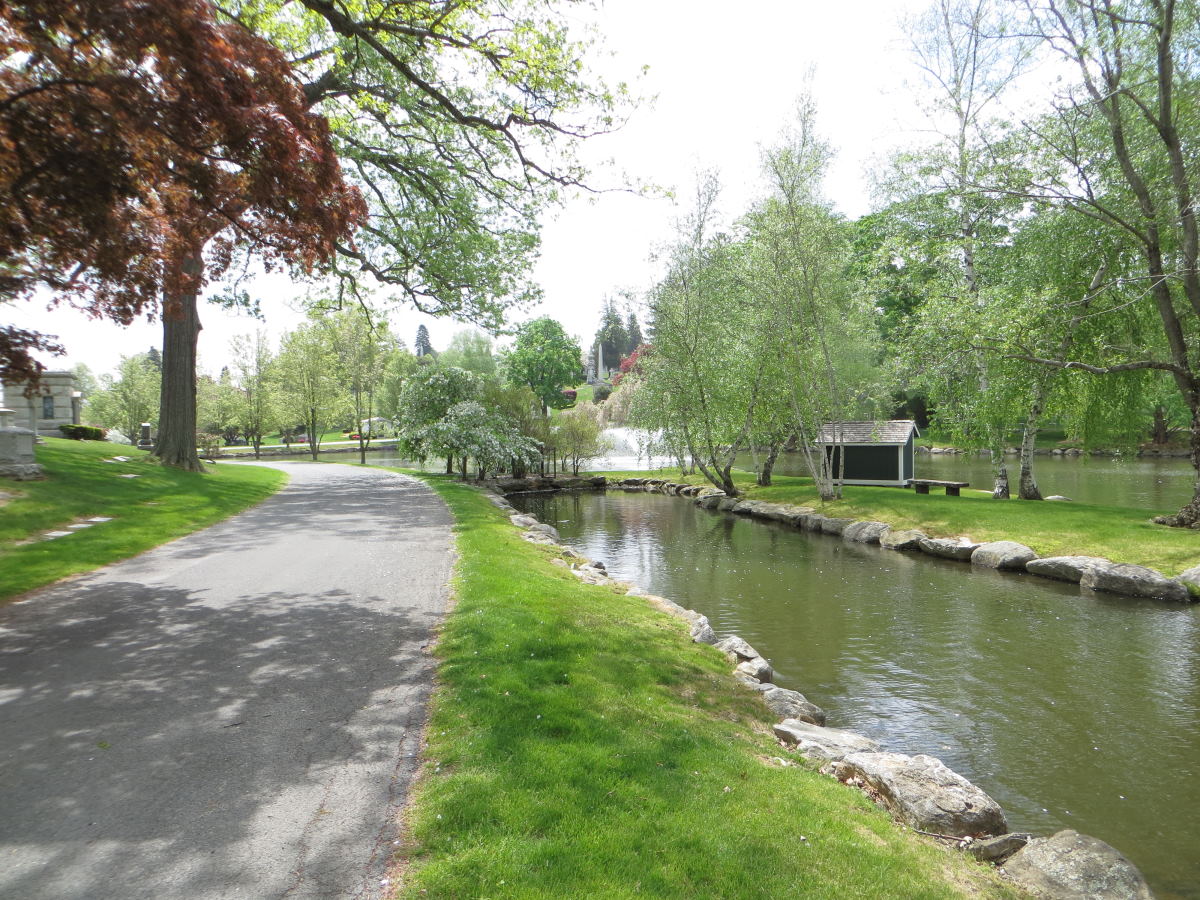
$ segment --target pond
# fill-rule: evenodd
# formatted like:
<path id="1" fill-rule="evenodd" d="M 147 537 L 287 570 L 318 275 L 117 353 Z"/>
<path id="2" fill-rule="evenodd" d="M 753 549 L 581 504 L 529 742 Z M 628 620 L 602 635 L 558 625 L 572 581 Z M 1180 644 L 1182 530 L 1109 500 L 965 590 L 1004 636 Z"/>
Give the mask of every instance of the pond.
<path id="1" fill-rule="evenodd" d="M 1200 608 L 1086 593 L 1075 586 L 853 544 L 771 523 L 705 511 L 680 498 L 612 491 L 598 494 L 513 496 L 513 503 L 559 528 L 564 542 L 607 565 L 610 573 L 706 614 L 720 635 L 740 634 L 773 662 L 781 685 L 799 690 L 829 713 L 829 725 L 864 732 L 895 751 L 933 754 L 991 794 L 1005 808 L 1011 828 L 1047 834 L 1066 827 L 1097 836 L 1117 847 L 1142 869 L 1160 898 L 1200 899 Z"/>

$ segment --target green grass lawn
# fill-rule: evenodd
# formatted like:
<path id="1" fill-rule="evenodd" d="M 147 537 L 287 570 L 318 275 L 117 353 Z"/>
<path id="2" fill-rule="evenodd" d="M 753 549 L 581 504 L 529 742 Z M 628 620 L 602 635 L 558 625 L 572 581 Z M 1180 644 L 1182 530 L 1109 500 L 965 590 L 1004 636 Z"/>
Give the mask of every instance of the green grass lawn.
<path id="1" fill-rule="evenodd" d="M 183 472 L 156 464 L 147 454 L 124 445 L 48 438 L 36 449 L 37 461 L 44 466 L 46 480 L 25 482 L 0 480 L 0 527 L 0 602 L 53 581 L 128 557 L 211 524 L 252 506 L 279 489 L 286 481 L 286 474 L 272 469 L 238 466 L 209 466 L 205 474 Z M 77 533 L 47 541 L 36 540 L 45 531 L 66 529 L 93 517 L 111 517 L 111 521 L 96 524 Z M 129 457 L 129 462 L 104 462 L 118 455 Z"/>
<path id="2" fill-rule="evenodd" d="M 816 506 L 826 515 L 884 521 L 896 528 L 914 528 L 936 537 L 968 536 L 977 541 L 1008 539 L 1027 544 L 1041 556 L 1091 555 L 1153 567 L 1171 576 L 1200 563 L 1200 532 L 1152 524 L 1151 517 L 1176 510 L 1153 510 L 1045 501 L 993 500 L 988 491 L 964 490 L 959 498 L 937 493 L 921 496 L 910 490 L 884 487 L 845 486 L 843 500 L 822 505 L 809 478 L 775 476 L 771 488 L 756 487 L 752 473 L 735 472 L 735 482 L 748 499 Z M 679 477 L 678 468 L 653 472 L 653 477 L 692 483 L 707 483 L 702 476 Z M 649 476 L 648 472 L 604 473 L 611 478 Z"/>
<path id="3" fill-rule="evenodd" d="M 727 659 L 713 648 L 692 643 L 683 624 L 610 587 L 586 586 L 552 561 L 555 549 L 528 544 L 480 492 L 444 478 L 426 476 L 455 512 L 459 559 L 454 584 L 456 603 L 435 649 L 441 663 L 428 732 L 426 760 L 411 809 L 400 897 L 729 897 L 917 898 L 1013 896 L 989 870 L 897 827 L 863 796 L 801 765 L 783 768 L 771 759 L 784 754 L 770 734 L 771 715 L 754 694 L 734 682 Z"/>
<path id="4" fill-rule="evenodd" d="M 576 405 L 582 405 L 586 403 L 591 404 L 594 398 L 594 386 L 586 383 L 575 387 L 577 394 L 576 401 Z"/>

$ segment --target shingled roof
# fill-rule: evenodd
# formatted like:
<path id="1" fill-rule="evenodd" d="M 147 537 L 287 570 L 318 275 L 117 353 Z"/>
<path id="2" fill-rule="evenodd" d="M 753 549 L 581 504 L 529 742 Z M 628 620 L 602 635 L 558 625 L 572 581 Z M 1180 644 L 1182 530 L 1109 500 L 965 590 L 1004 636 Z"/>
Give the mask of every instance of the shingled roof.
<path id="1" fill-rule="evenodd" d="M 839 433 L 840 442 L 849 444 L 862 443 L 900 444 L 906 443 L 911 433 L 919 431 L 913 420 L 890 420 L 881 422 L 871 421 L 843 422 L 838 424 L 836 428 Z M 835 443 L 835 425 L 826 423 L 822 427 L 817 440 L 819 444 Z"/>

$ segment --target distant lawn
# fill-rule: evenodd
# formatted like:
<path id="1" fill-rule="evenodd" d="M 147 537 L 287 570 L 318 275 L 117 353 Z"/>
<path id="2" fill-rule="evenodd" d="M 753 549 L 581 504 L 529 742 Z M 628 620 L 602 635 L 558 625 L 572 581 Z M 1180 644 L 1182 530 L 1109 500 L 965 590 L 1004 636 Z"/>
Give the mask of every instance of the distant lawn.
<path id="1" fill-rule="evenodd" d="M 576 401 L 576 405 L 592 404 L 594 397 L 594 386 L 590 384 L 583 384 L 575 388 L 577 394 Z"/>
<path id="2" fill-rule="evenodd" d="M 48 477 L 43 481 L 19 482 L 0 479 L 0 511 L 0 602 L 62 578 L 123 559 L 216 522 L 256 504 L 283 486 L 288 476 L 272 469 L 229 465 L 210 466 L 205 474 L 184 472 L 159 465 L 145 453 L 124 445 L 48 438 L 35 452 Z M 60 530 L 94 517 L 112 517 L 107 521 L 52 540 L 38 540 L 45 531 Z M 129 457 L 129 462 L 104 462 L 115 456 Z"/>
<path id="3" fill-rule="evenodd" d="M 938 492 L 920 496 L 911 490 L 883 487 L 847 486 L 841 501 L 822 505 L 810 478 L 775 476 L 771 488 L 755 487 L 753 473 L 735 472 L 735 483 L 752 499 L 819 507 L 825 515 L 885 521 L 896 528 L 914 528 L 936 537 L 966 535 L 978 541 L 1008 539 L 1027 544 L 1041 556 L 1090 555 L 1149 566 L 1171 576 L 1200 563 L 1200 532 L 1152 524 L 1150 517 L 1176 511 L 1172 509 L 1135 509 L 1068 502 L 993 500 L 988 491 L 964 490 L 961 497 L 948 497 Z M 611 477 L 661 477 L 676 481 L 708 484 L 701 475 L 681 479 L 676 468 L 654 472 L 602 473 Z"/>
<path id="4" fill-rule="evenodd" d="M 785 755 L 769 732 L 772 716 L 758 698 L 731 678 L 731 664 L 714 648 L 692 644 L 684 624 L 610 587 L 588 587 L 553 562 L 556 549 L 530 545 L 478 491 L 448 479 L 427 476 L 455 514 L 459 560 L 454 581 L 456 602 L 434 651 L 440 659 L 423 772 L 410 813 L 404 856 L 409 865 L 397 896 L 524 898 L 728 897 L 893 898 L 1010 897 L 991 870 L 898 828 L 863 795 L 801 765 L 782 767 L 772 758 Z"/>

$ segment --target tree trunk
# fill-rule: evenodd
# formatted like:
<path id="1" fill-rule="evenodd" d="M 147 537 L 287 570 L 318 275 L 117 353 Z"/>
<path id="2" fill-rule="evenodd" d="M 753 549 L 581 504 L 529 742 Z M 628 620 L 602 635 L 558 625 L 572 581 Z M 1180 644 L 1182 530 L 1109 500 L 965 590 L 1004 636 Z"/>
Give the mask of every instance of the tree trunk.
<path id="1" fill-rule="evenodd" d="M 197 287 L 203 269 L 202 246 L 194 246 L 188 253 L 168 264 L 177 268 L 181 275 L 171 280 L 184 285 L 178 294 L 164 294 L 162 321 L 163 325 L 162 369 L 158 437 L 153 453 L 166 465 L 190 471 L 204 471 L 196 448 L 196 361 L 198 336 L 202 327 L 199 319 Z"/>
<path id="2" fill-rule="evenodd" d="M 446 475 L 452 475 L 455 473 L 454 462 L 455 462 L 453 454 L 447 455 L 446 468 Z"/>
<path id="3" fill-rule="evenodd" d="M 1163 446 L 1167 444 L 1169 439 L 1168 429 L 1164 407 L 1160 404 L 1155 406 L 1154 413 L 1152 436 L 1152 441 L 1155 446 Z"/>
<path id="4" fill-rule="evenodd" d="M 1009 499 L 1011 495 L 1007 468 L 1002 448 L 994 448 L 989 451 L 991 455 L 993 475 L 993 490 L 992 495 L 993 499 Z"/>
<path id="5" fill-rule="evenodd" d="M 1200 398 L 1193 392 L 1189 397 L 1194 404 L 1191 411 L 1190 457 L 1194 472 L 1193 497 L 1178 513 L 1170 516 L 1160 516 L 1153 519 L 1155 523 L 1178 527 L 1200 528 Z"/>
<path id="6" fill-rule="evenodd" d="M 772 477 L 773 469 L 782 445 L 778 441 L 770 445 L 769 451 L 766 459 L 759 474 L 757 482 L 759 486 L 770 486 Z"/>
<path id="7" fill-rule="evenodd" d="M 1043 500 L 1036 482 L 1033 471 L 1035 441 L 1039 425 L 1038 425 L 1044 399 L 1044 390 L 1040 380 L 1036 385 L 1023 432 L 1020 456 L 1020 470 L 1018 494 L 1020 500 Z"/>
<path id="8" fill-rule="evenodd" d="M 733 497 L 738 496 L 738 492 L 731 476 L 732 464 L 729 464 L 719 471 L 722 484 L 722 488 L 728 496 Z"/>

